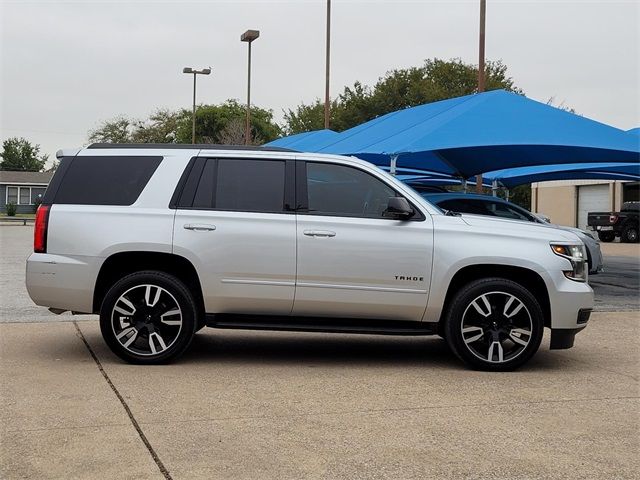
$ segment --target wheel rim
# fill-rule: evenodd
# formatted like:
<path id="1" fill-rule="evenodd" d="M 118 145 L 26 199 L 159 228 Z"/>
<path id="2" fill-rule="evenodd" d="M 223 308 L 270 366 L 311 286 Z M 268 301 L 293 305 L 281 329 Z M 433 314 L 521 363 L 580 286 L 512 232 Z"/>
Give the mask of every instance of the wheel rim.
<path id="1" fill-rule="evenodd" d="M 512 294 L 500 291 L 494 291 L 477 296 L 466 308 L 462 316 L 461 325 L 462 338 L 468 350 L 475 356 L 488 363 L 503 363 L 514 359 L 523 353 L 531 341 L 533 332 L 533 324 L 529 310 L 519 298 Z"/>
<path id="2" fill-rule="evenodd" d="M 123 293 L 114 304 L 111 317 L 112 328 L 116 339 L 124 349 L 137 355 L 148 356 L 159 355 L 171 347 L 176 341 L 182 329 L 183 318 L 181 309 L 175 297 L 168 291 L 160 286 L 149 284 L 134 286 Z"/>
<path id="3" fill-rule="evenodd" d="M 628 231 L 627 238 L 631 241 L 636 241 L 638 236 L 638 233 L 636 229 L 631 229 Z"/>

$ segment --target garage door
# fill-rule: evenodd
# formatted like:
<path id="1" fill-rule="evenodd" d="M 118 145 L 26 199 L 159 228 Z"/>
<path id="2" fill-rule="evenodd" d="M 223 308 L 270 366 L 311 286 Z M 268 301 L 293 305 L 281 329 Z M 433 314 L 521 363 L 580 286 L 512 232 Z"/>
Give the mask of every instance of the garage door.
<path id="1" fill-rule="evenodd" d="M 588 212 L 601 211 L 609 211 L 611 207 L 610 208 L 609 184 L 604 184 L 600 185 L 587 185 L 578 187 L 578 228 L 587 229 L 587 218 Z"/>

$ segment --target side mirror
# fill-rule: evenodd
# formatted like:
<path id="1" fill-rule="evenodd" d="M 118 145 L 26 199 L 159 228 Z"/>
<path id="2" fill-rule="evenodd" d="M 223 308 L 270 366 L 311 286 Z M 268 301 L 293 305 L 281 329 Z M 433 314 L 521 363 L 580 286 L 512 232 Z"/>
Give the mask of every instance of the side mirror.
<path id="1" fill-rule="evenodd" d="M 383 213 L 383 216 L 389 218 L 404 219 L 408 219 L 414 216 L 415 212 L 407 200 L 403 197 L 390 197 L 387 208 Z"/>

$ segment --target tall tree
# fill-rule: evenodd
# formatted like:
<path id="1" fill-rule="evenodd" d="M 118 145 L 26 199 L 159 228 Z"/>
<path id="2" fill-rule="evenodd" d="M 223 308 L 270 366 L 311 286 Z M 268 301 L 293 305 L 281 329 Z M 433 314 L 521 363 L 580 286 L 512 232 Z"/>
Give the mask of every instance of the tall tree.
<path id="1" fill-rule="evenodd" d="M 21 171 L 33 171 L 35 172 L 42 171 L 48 158 L 47 155 L 40 154 L 40 145 L 33 145 L 25 138 L 12 137 L 7 139 L 3 143 L 3 149 L 0 155 L 2 159 L 0 162 L 0 170 Z"/>
<path id="2" fill-rule="evenodd" d="M 400 109 L 469 94 L 477 92 L 477 66 L 465 63 L 458 59 L 446 61 L 438 59 L 427 59 L 423 66 L 392 70 L 383 77 L 371 88 L 357 82 L 351 87 L 346 87 L 333 103 L 331 123 L 333 129 L 341 131 L 390 112 Z M 308 106 L 304 104 L 285 112 L 285 133 L 292 134 L 322 128 L 322 103 L 317 100 Z M 488 61 L 486 65 L 486 90 L 502 89 L 522 93 L 514 84 L 513 79 L 507 75 L 507 67 L 499 61 Z"/>

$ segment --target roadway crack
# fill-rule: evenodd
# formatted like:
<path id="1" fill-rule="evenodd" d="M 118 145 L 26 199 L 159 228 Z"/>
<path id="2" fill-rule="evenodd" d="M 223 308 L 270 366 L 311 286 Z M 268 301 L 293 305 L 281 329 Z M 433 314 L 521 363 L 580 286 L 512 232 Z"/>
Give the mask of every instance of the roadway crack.
<path id="1" fill-rule="evenodd" d="M 142 430 L 139 424 L 135 418 L 130 408 L 125 400 L 111 380 L 95 353 L 87 341 L 75 320 L 73 322 L 77 335 L 83 342 L 105 380 L 120 402 L 126 413 L 131 423 L 137 432 L 148 451 L 162 474 L 166 480 L 173 480 L 169 472 L 160 459 L 158 455 Z"/>

